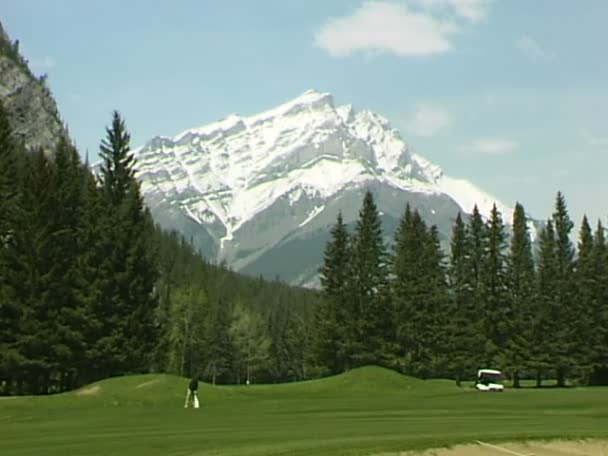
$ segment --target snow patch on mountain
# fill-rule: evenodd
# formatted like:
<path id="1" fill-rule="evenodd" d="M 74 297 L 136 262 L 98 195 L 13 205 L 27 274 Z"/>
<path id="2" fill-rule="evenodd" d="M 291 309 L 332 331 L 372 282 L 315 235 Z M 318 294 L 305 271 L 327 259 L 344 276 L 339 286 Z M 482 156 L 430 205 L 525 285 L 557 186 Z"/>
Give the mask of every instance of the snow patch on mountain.
<path id="1" fill-rule="evenodd" d="M 470 213 L 476 203 L 482 215 L 488 217 L 494 203 L 505 218 L 512 210 L 466 180 L 445 176 L 439 167 L 417 154 L 384 117 L 369 111 L 356 112 L 350 104 L 336 107 L 331 94 L 309 90 L 300 96 L 273 109 L 248 117 L 232 114 L 217 122 L 182 132 L 173 138 L 156 137 L 135 151 L 144 197 L 154 195 L 157 200 L 167 200 L 183 208 L 185 214 L 198 224 L 218 222 L 226 229 L 220 240 L 220 250 L 225 248 L 239 229 L 283 198 L 290 208 L 305 200 L 311 204 L 294 226 L 302 228 L 323 212 L 326 202 L 347 188 L 363 187 L 372 182 L 381 182 L 394 188 L 423 194 L 445 194 L 454 200 L 466 213 Z"/>
<path id="2" fill-rule="evenodd" d="M 459 179 L 450 177 L 443 175 L 437 182 L 437 186 L 439 190 L 453 198 L 464 211 L 469 214 L 473 212 L 474 205 L 477 205 L 479 212 L 486 217 L 489 217 L 493 207 L 495 204 L 498 211 L 505 217 L 509 217 L 512 213 L 512 208 L 510 208 L 465 179 Z"/>

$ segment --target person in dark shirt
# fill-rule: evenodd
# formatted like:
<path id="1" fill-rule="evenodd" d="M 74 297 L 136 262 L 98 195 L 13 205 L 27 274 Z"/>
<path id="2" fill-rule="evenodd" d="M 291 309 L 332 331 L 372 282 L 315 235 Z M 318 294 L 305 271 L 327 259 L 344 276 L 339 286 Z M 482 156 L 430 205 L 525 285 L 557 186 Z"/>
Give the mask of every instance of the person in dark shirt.
<path id="1" fill-rule="evenodd" d="M 184 408 L 188 408 L 191 401 L 194 408 L 199 408 L 198 389 L 199 377 L 196 375 L 192 377 L 189 383 Z"/>

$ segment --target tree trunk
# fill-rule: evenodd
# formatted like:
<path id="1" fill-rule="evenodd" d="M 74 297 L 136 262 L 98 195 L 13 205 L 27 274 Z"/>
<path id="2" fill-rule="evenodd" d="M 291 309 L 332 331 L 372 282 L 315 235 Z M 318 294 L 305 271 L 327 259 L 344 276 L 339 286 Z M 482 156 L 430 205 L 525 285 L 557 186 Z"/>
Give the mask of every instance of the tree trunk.
<path id="1" fill-rule="evenodd" d="M 561 367 L 558 367 L 556 372 L 557 376 L 557 386 L 560 387 L 565 387 L 566 385 L 566 372 L 565 368 Z"/>
<path id="2" fill-rule="evenodd" d="M 513 373 L 513 388 L 521 388 L 519 376 L 519 371 L 515 370 Z"/>
<path id="3" fill-rule="evenodd" d="M 542 378 L 541 371 L 539 368 L 536 372 L 536 387 L 539 388 L 542 386 Z"/>

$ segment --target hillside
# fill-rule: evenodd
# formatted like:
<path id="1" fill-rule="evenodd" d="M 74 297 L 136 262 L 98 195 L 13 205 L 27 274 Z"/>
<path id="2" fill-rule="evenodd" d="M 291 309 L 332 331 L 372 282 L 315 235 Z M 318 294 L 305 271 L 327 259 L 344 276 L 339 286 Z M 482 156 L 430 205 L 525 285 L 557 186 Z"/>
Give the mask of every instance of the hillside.
<path id="1" fill-rule="evenodd" d="M 19 54 L 19 41 L 12 41 L 0 23 L 0 101 L 10 115 L 10 121 L 13 132 L 17 137 L 21 138 L 27 150 L 31 151 L 41 147 L 46 153 L 51 153 L 57 144 L 60 137 L 68 138 L 68 133 L 61 120 L 57 106 L 46 83 L 46 75 L 36 77 L 28 67 L 28 62 Z"/>

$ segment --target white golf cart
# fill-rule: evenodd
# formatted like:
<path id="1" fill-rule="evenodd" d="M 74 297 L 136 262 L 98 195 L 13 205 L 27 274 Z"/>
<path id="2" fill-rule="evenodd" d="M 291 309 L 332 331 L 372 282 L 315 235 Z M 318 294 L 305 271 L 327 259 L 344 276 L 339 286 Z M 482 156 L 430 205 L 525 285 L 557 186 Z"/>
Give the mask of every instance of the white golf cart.
<path id="1" fill-rule="evenodd" d="M 477 391 L 489 391 L 502 392 L 504 391 L 504 387 L 502 383 L 502 374 L 499 370 L 491 369 L 480 369 L 478 371 L 477 380 L 475 384 Z"/>

